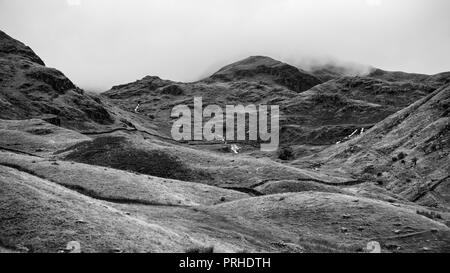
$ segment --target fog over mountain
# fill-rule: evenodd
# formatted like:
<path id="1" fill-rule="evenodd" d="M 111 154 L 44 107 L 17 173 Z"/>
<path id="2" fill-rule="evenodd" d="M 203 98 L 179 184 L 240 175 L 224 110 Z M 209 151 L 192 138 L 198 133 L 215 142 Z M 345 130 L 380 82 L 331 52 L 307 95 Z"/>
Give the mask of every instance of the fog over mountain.
<path id="1" fill-rule="evenodd" d="M 423 0 L 349 0 L 345 1 L 319 0 L 312 1 L 274 0 L 197 0 L 191 1 L 157 0 L 145 1 L 131 0 L 69 0 L 65 1 L 53 0 L 28 1 L 22 0 L 0 0 L 0 24 L 3 30 L 33 48 L 46 62 L 50 67 L 58 67 L 80 87 L 96 91 L 104 91 L 117 84 L 133 81 L 146 75 L 157 75 L 163 78 L 178 81 L 192 81 L 209 76 L 222 66 L 249 56 L 264 55 L 302 67 L 315 63 L 325 63 L 330 60 L 372 65 L 383 69 L 432 74 L 449 70 L 450 55 L 446 52 L 450 45 L 448 9 L 450 11 L 450 2 L 446 0 L 427 1 Z"/>

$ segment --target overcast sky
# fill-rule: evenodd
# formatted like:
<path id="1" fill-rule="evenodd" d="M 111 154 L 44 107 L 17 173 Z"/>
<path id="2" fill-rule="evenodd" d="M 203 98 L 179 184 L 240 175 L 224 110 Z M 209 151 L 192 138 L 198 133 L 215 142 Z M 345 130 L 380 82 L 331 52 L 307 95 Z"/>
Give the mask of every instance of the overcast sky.
<path id="1" fill-rule="evenodd" d="M 389 70 L 399 70 L 432 74 L 450 70 L 450 0 L 208 0 L 0 0 L 0 28 L 8 34 L 32 47 L 48 66 L 57 67 L 81 87 L 90 90 L 107 90 L 113 85 L 134 81 L 146 75 L 156 75 L 166 79 L 181 81 L 194 81 L 213 72 L 224 65 L 251 55 L 265 55 L 294 64 L 302 64 L 309 59 L 334 59 L 370 65 Z"/>

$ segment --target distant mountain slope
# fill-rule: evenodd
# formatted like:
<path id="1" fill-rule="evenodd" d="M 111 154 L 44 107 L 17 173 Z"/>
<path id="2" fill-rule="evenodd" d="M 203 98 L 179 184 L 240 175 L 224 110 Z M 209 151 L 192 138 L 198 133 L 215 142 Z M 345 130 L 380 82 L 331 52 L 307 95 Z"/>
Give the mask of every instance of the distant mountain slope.
<path id="1" fill-rule="evenodd" d="M 368 128 L 387 117 L 429 94 L 444 83 L 438 82 L 417 82 L 405 81 L 400 76 L 399 81 L 390 81 L 369 77 L 356 76 L 352 78 L 348 76 L 330 80 L 322 84 L 318 85 L 288 101 L 282 108 L 286 118 L 283 137 L 283 142 L 288 143 L 295 139 L 300 140 L 304 143 L 319 144 L 333 144 L 355 131 L 364 128 Z"/>
<path id="2" fill-rule="evenodd" d="M 418 84 L 419 83 L 431 85 L 435 88 L 441 86 L 444 84 L 450 83 L 450 72 L 445 72 L 431 75 L 398 71 L 389 71 L 365 65 L 341 62 L 328 62 L 330 63 L 308 65 L 306 63 L 307 71 L 324 82 L 344 77 L 367 77 L 390 82 L 410 82 Z"/>
<path id="3" fill-rule="evenodd" d="M 432 75 L 421 74 L 413 73 L 409 73 L 398 71 L 387 71 L 380 69 L 374 69 L 366 76 L 382 80 L 394 82 L 394 81 L 399 82 L 409 82 L 428 85 L 434 88 L 450 83 L 450 72 L 444 72 Z"/>
<path id="4" fill-rule="evenodd" d="M 408 73 L 400 71 L 387 71 L 380 69 L 374 69 L 366 76 L 370 77 L 388 81 L 404 81 L 417 82 L 421 82 L 425 81 L 430 77 L 429 75 L 414 73 Z"/>
<path id="5" fill-rule="evenodd" d="M 116 121 L 102 101 L 98 96 L 86 92 L 78 88 L 62 73 L 55 69 L 46 67 L 43 61 L 28 47 L 0 31 L 0 118 L 7 119 L 21 119 L 41 116 L 46 114 L 57 115 L 63 127 L 84 129 L 99 125 L 111 125 Z"/>
<path id="6" fill-rule="evenodd" d="M 333 61 L 322 63 L 315 61 L 309 64 L 308 63 L 300 65 L 307 67 L 306 71 L 307 71 L 318 78 L 324 82 L 342 77 L 346 77 L 365 76 L 369 74 L 373 69 L 372 67 L 365 65 L 356 64 L 352 63 L 340 62 Z"/>
<path id="7" fill-rule="evenodd" d="M 362 177 L 369 179 L 410 200 L 430 206 L 450 208 L 450 85 L 439 89 L 408 107 L 390 116 L 362 135 L 342 144 L 331 147 L 318 154 L 295 162 L 300 166 L 304 166 L 306 162 L 315 162 L 315 166 L 321 166 L 318 170 L 339 170 L 346 173 L 353 173 L 355 177 Z"/>
<path id="8" fill-rule="evenodd" d="M 193 105 L 193 96 L 202 97 L 204 105 L 215 104 L 222 106 L 229 104 L 266 104 L 279 105 L 281 110 L 280 131 L 281 146 L 296 146 L 295 153 L 299 156 L 307 155 L 316 145 L 330 145 L 342 140 L 357 130 L 367 129 L 392 114 L 429 94 L 447 82 L 448 72 L 432 76 L 399 72 L 391 72 L 376 70 L 369 75 L 363 76 L 348 68 L 336 66 L 317 67 L 309 72 L 297 69 L 289 65 L 264 56 L 253 56 L 226 66 L 204 80 L 192 83 L 180 83 L 149 76 L 131 83 L 116 86 L 103 94 L 124 110 L 134 112 L 137 106 L 138 115 L 147 117 L 160 126 L 162 132 L 169 134 L 172 122 L 170 112 L 173 107 L 179 104 Z M 319 76 L 323 73 L 331 73 L 323 83 L 319 80 L 312 80 L 311 75 Z M 292 83 L 305 82 L 302 88 L 293 87 Z"/>

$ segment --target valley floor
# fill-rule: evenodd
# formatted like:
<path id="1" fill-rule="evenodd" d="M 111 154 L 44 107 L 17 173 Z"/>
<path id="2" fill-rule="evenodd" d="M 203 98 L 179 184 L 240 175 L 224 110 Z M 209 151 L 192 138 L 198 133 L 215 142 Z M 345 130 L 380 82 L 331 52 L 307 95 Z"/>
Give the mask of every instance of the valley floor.
<path id="1" fill-rule="evenodd" d="M 368 241 L 379 241 L 384 252 L 450 252 L 450 229 L 444 223 L 450 219 L 450 214 L 440 211 L 440 219 L 432 219 L 430 210 L 370 183 L 343 176 L 337 177 L 300 169 L 265 158 L 256 159 L 247 155 L 219 154 L 163 142 L 157 139 L 145 139 L 141 135 L 114 132 L 100 137 L 110 137 L 118 142 L 106 142 L 107 147 L 102 147 L 98 137 L 88 136 L 36 120 L 1 121 L 0 162 L 0 252 L 62 252 L 69 241 L 79 241 L 83 252 L 352 252 L 364 252 Z M 144 165 L 153 167 L 141 170 L 139 165 L 117 164 L 112 160 L 121 149 L 134 152 L 130 156 L 147 160 Z M 163 159 L 167 164 L 156 164 Z"/>

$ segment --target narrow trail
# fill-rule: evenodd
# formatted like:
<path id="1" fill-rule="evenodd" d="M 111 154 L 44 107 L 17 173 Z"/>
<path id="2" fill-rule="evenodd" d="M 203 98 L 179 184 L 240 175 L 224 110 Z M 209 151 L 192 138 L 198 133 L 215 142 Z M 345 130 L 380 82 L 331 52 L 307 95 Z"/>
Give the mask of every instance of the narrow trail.
<path id="1" fill-rule="evenodd" d="M 80 131 L 81 134 L 86 135 L 93 135 L 106 134 L 115 132 L 119 131 L 123 131 L 132 132 L 139 131 L 135 128 L 114 128 L 114 129 L 103 131 L 92 131 L 86 132 Z"/>
<path id="2" fill-rule="evenodd" d="M 252 188 L 242 187 L 220 187 L 224 189 L 228 189 L 230 190 L 242 192 L 248 194 L 253 197 L 256 196 L 261 196 L 265 195 L 265 194 L 256 190 Z"/>
<path id="3" fill-rule="evenodd" d="M 323 181 L 315 179 L 307 179 L 299 178 L 296 180 L 301 181 L 311 181 L 326 185 L 335 186 L 352 186 L 361 184 L 369 182 L 370 181 L 364 180 L 351 180 L 340 182 L 331 182 Z"/>
<path id="4" fill-rule="evenodd" d="M 430 233 L 432 233 L 432 231 L 428 230 L 424 231 L 422 231 L 407 233 L 399 235 L 386 237 L 379 237 L 370 239 L 369 241 L 377 240 L 381 241 L 384 240 L 389 240 L 402 239 L 406 238 L 413 237 Z"/>
<path id="5" fill-rule="evenodd" d="M 340 182 L 333 182 L 325 181 L 313 178 L 297 178 L 291 180 L 299 181 L 314 182 L 325 185 L 332 186 L 352 186 L 366 183 L 369 181 L 363 180 L 352 180 Z M 265 180 L 258 183 L 251 185 L 252 190 L 253 189 L 259 186 L 261 186 L 267 183 L 272 182 L 283 181 L 287 181 L 285 180 Z"/>
<path id="6" fill-rule="evenodd" d="M 439 180 L 431 186 L 420 190 L 422 191 L 420 192 L 410 201 L 415 202 L 416 202 L 422 198 L 427 194 L 433 191 L 441 184 L 445 181 L 450 178 L 450 175 L 449 175 L 445 177 L 444 178 Z"/>
<path id="7" fill-rule="evenodd" d="M 84 135 L 99 135 L 112 133 L 121 131 L 124 132 L 137 132 L 145 134 L 162 139 L 173 142 L 175 142 L 180 143 L 171 138 L 157 134 L 153 133 L 151 133 L 145 130 L 141 130 L 136 128 L 114 128 L 114 129 L 103 131 L 94 131 L 86 132 L 80 131 L 79 133 L 83 134 Z"/>
<path id="8" fill-rule="evenodd" d="M 159 206 L 166 207 L 190 207 L 190 206 L 175 204 L 154 202 L 140 199 L 125 198 L 113 197 L 108 197 L 102 196 L 93 190 L 87 189 L 79 185 L 75 185 L 53 182 L 66 188 L 77 192 L 81 194 L 98 200 L 105 201 L 113 203 L 121 204 L 134 205 Z"/>

